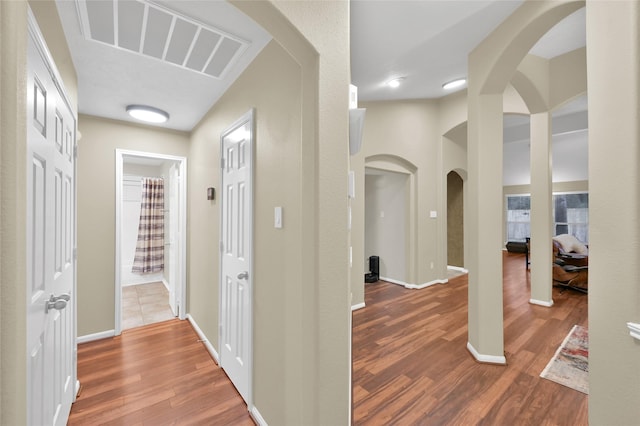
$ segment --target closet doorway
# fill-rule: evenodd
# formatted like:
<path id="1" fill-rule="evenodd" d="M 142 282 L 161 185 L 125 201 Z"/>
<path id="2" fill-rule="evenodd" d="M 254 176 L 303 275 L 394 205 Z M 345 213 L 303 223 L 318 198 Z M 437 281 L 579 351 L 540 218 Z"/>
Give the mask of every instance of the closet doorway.
<path id="1" fill-rule="evenodd" d="M 452 171 L 447 174 L 447 261 L 448 269 L 460 272 L 465 271 L 464 256 L 464 180 L 456 171 Z"/>
<path id="2" fill-rule="evenodd" d="M 379 257 L 379 273 L 382 280 L 405 286 L 413 282 L 409 275 L 410 265 L 409 229 L 410 215 L 410 174 L 367 167 L 365 167 L 365 258 L 375 255 Z"/>
<path id="3" fill-rule="evenodd" d="M 186 271 L 186 158 L 151 153 L 116 150 L 116 233 L 115 334 L 119 335 L 123 330 L 175 318 L 185 319 Z"/>

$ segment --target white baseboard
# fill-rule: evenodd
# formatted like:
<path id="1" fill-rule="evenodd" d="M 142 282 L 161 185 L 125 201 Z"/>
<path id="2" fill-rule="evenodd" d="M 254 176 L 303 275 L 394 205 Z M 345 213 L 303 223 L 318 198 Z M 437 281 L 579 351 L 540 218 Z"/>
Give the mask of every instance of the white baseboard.
<path id="1" fill-rule="evenodd" d="M 469 341 L 467 344 L 467 348 L 477 361 L 484 363 L 497 364 L 506 365 L 506 359 L 504 356 L 486 355 L 480 354 L 473 346 Z"/>
<path id="2" fill-rule="evenodd" d="M 446 284 L 448 281 L 448 279 L 439 279 L 431 281 L 426 283 L 418 284 L 413 284 L 385 277 L 380 277 L 380 280 L 394 284 L 403 286 L 408 289 L 421 289 L 437 284 Z"/>
<path id="3" fill-rule="evenodd" d="M 406 287 L 406 286 L 411 284 L 409 284 L 403 281 L 397 280 L 391 278 L 385 277 L 379 277 L 379 280 Z"/>
<path id="4" fill-rule="evenodd" d="M 463 273 L 468 273 L 468 270 L 462 267 L 452 266 L 448 265 L 447 268 L 449 270 L 455 271 Z"/>
<path id="5" fill-rule="evenodd" d="M 115 330 L 109 330 L 105 331 L 91 334 L 90 335 L 80 336 L 77 339 L 77 343 L 79 344 L 93 341 L 107 338 L 114 337 L 115 335 Z"/>
<path id="6" fill-rule="evenodd" d="M 267 422 L 264 419 L 255 406 L 252 406 L 250 413 L 251 416 L 257 424 L 259 426 L 268 426 Z"/>
<path id="7" fill-rule="evenodd" d="M 194 318 L 188 313 L 186 317 L 194 329 L 207 350 L 211 355 L 218 366 L 219 364 L 219 355 L 215 349 L 211 344 L 209 340 L 204 333 L 197 324 Z"/>
<path id="8" fill-rule="evenodd" d="M 448 279 L 439 279 L 428 282 L 416 285 L 417 284 L 409 284 L 405 285 L 406 288 L 411 289 L 422 289 L 438 284 L 444 284 L 448 283 Z"/>
<path id="9" fill-rule="evenodd" d="M 365 307 L 365 303 L 363 302 L 361 303 L 357 303 L 359 304 L 352 305 L 351 310 L 353 311 L 361 309 Z"/>
<path id="10" fill-rule="evenodd" d="M 530 298 L 529 303 L 536 305 L 547 307 L 552 307 L 554 304 L 553 300 L 549 301 L 543 301 L 535 299 L 531 299 Z"/>
<path id="11" fill-rule="evenodd" d="M 162 282 L 168 292 L 170 292 L 169 284 L 163 276 Z"/>

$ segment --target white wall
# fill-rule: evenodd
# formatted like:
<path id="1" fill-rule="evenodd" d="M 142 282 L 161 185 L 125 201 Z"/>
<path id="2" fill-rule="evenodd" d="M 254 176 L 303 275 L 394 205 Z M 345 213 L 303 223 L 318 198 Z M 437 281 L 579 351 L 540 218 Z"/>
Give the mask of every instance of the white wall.
<path id="1" fill-rule="evenodd" d="M 407 258 L 406 253 L 407 211 L 406 207 L 407 199 L 408 175 L 387 171 L 366 169 L 365 180 L 365 259 L 372 255 L 378 255 L 380 259 L 380 276 L 386 278 L 402 282 L 407 282 Z M 365 260 L 365 267 L 369 266 Z"/>
<path id="2" fill-rule="evenodd" d="M 584 181 L 588 180 L 588 130 L 584 129 L 576 131 L 552 135 L 552 160 L 553 182 L 561 182 Z M 505 141 L 503 155 L 503 186 L 530 184 L 530 139 L 523 139 L 515 141 Z"/>

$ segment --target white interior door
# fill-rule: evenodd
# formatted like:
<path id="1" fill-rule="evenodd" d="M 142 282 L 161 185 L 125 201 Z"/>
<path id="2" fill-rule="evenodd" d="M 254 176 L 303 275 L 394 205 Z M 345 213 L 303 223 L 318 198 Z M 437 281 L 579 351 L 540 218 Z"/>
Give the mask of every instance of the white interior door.
<path id="1" fill-rule="evenodd" d="M 252 225 L 253 218 L 252 212 L 253 115 L 251 111 L 221 136 L 222 175 L 222 191 L 221 252 L 220 307 L 220 364 L 250 408 L 251 387 L 252 333 Z"/>
<path id="2" fill-rule="evenodd" d="M 178 258 L 180 240 L 179 225 L 180 216 L 179 201 L 179 170 L 177 165 L 173 164 L 170 168 L 169 175 L 170 175 L 169 196 L 169 208 L 165 217 L 169 219 L 169 275 L 169 304 L 174 315 L 178 316 L 177 290 L 181 273 L 180 269 L 181 265 Z"/>
<path id="3" fill-rule="evenodd" d="M 27 287 L 28 425 L 66 425 L 75 391 L 75 361 L 74 357 L 75 337 L 74 293 L 75 269 L 74 249 L 75 209 L 75 118 L 54 80 L 54 65 L 48 59 L 44 46 L 31 26 L 28 47 L 27 108 L 27 159 L 28 163 L 27 184 Z"/>

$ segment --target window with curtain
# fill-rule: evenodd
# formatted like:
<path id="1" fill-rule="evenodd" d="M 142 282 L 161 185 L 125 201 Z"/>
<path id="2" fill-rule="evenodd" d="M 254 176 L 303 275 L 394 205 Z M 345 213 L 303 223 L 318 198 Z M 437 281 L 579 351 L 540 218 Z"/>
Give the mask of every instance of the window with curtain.
<path id="1" fill-rule="evenodd" d="M 588 226 L 589 220 L 588 193 L 553 193 L 553 199 L 554 235 L 567 234 L 573 235 L 585 244 L 589 242 Z M 523 241 L 530 236 L 530 194 L 522 195 L 508 195 L 506 202 L 507 209 L 506 216 L 507 241 Z"/>

